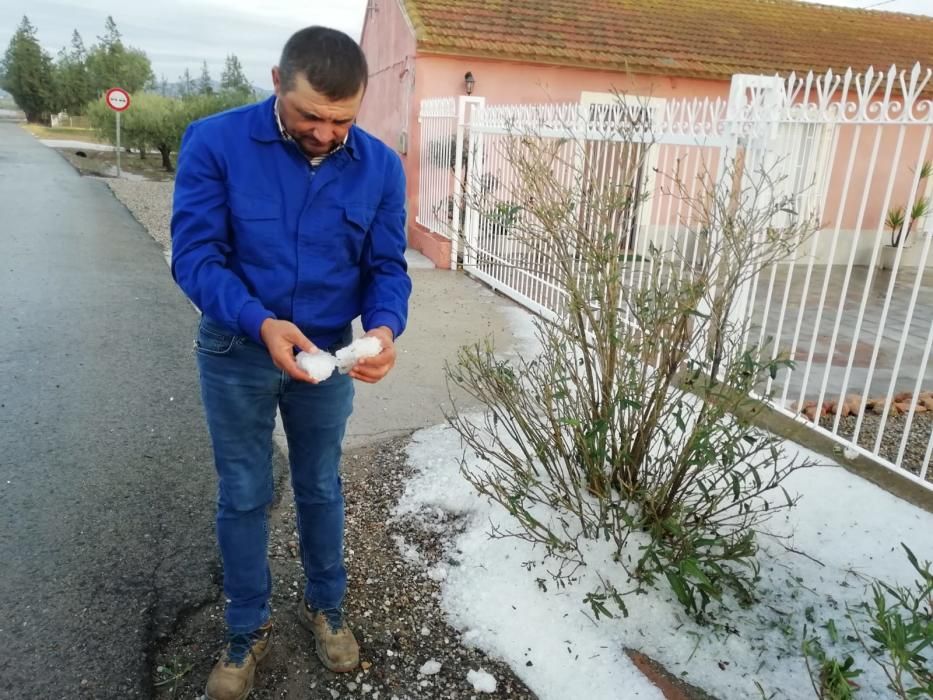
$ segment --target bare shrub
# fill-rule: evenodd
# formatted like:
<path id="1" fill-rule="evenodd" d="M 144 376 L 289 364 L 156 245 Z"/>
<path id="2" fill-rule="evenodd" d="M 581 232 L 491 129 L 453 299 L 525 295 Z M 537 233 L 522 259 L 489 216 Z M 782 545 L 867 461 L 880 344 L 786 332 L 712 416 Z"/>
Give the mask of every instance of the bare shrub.
<path id="1" fill-rule="evenodd" d="M 710 619 L 708 605 L 729 591 L 742 603 L 752 603 L 757 576 L 755 530 L 775 511 L 795 503 L 780 484 L 796 469 L 808 464 L 782 455 L 782 441 L 741 418 L 758 404 L 750 395 L 790 362 L 748 342 L 748 323 L 740 308 L 754 279 L 764 269 L 791 254 L 816 227 L 794 215 L 792 196 L 781 196 L 772 169 L 757 166 L 743 149 L 719 160 L 718 173 L 707 168 L 687 176 L 677 164 L 668 172 L 648 171 L 653 142 L 646 107 L 621 100 L 611 119 L 597 125 L 604 137 L 618 143 L 616 177 L 607 181 L 604 168 L 593 168 L 587 138 L 572 124 L 557 138 L 517 127 L 497 143 L 508 173 L 496 173 L 496 189 L 470 182 L 468 222 L 499 221 L 493 235 L 508 235 L 520 255 L 498 264 L 518 266 L 561 290 L 557 303 L 536 322 L 540 353 L 503 361 L 486 341 L 464 348 L 448 371 L 449 379 L 486 406 L 484 420 L 454 414 L 448 418 L 469 449 L 483 460 L 481 468 L 461 467 L 475 489 L 502 505 L 514 517 L 515 529 L 494 534 L 517 536 L 544 547 L 545 556 L 561 563 L 553 577 L 566 581 L 585 562 L 585 541 L 611 541 L 615 559 L 637 588 L 666 580 L 680 601 L 697 619 Z M 652 205 L 652 191 L 677 203 L 677 229 L 685 234 L 646 241 L 647 228 L 639 225 Z M 624 611 L 623 596 L 608 582 L 586 598 L 597 614 L 609 614 L 605 601 L 613 601 Z M 466 250 L 466 260 L 491 265 L 482 246 Z M 509 211 L 506 231 L 495 215 Z M 490 226 L 471 237 L 482 242 Z"/>

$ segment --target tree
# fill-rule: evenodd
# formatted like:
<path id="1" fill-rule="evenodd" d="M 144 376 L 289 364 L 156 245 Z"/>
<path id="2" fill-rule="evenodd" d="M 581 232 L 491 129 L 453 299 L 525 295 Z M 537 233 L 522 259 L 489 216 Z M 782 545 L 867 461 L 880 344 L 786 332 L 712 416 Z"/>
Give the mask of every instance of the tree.
<path id="1" fill-rule="evenodd" d="M 76 29 L 72 34 L 71 48 L 68 52 L 64 48 L 60 51 L 55 69 L 55 92 L 57 105 L 72 115 L 83 114 L 88 103 L 94 98 L 94 94 L 87 68 L 87 54 L 82 37 Z"/>
<path id="2" fill-rule="evenodd" d="M 122 36 L 112 16 L 108 15 L 105 24 L 105 31 L 103 36 L 98 36 L 98 40 L 103 47 L 110 49 L 118 45 L 122 45 Z"/>
<path id="3" fill-rule="evenodd" d="M 121 145 L 127 148 L 136 149 L 143 153 L 151 149 L 158 149 L 162 155 L 163 167 L 168 171 L 173 171 L 173 165 L 170 158 L 171 152 L 177 148 L 185 127 L 180 116 L 180 101 L 150 93 L 139 93 L 132 96 L 131 107 L 121 114 Z M 115 114 L 101 99 L 89 106 L 88 114 L 91 125 L 102 138 L 115 144 Z"/>
<path id="4" fill-rule="evenodd" d="M 212 79 L 209 72 L 208 66 L 206 60 L 202 64 L 202 68 L 200 77 L 197 83 L 197 93 L 201 95 L 211 95 L 214 91 Z"/>
<path id="5" fill-rule="evenodd" d="M 234 54 L 229 54 L 226 59 L 224 68 L 221 79 L 221 90 L 242 94 L 252 99 L 254 95 L 253 87 L 245 75 L 238 57 Z"/>
<path id="6" fill-rule="evenodd" d="M 185 130 L 191 122 L 217 112 L 243 104 L 248 100 L 234 92 L 208 95 L 192 95 L 186 99 L 174 99 L 151 93 L 139 93 L 132 96 L 131 107 L 121 116 L 122 145 L 143 151 L 154 148 L 161 153 L 163 169 L 169 172 L 175 170 L 171 155 L 178 151 Z M 107 107 L 103 100 L 98 100 L 89 107 L 88 113 L 91 125 L 101 137 L 115 143 L 115 113 Z"/>
<path id="7" fill-rule="evenodd" d="M 181 97 L 186 98 L 190 97 L 194 91 L 193 87 L 194 83 L 188 68 L 186 68 L 183 74 L 179 77 Z"/>
<path id="8" fill-rule="evenodd" d="M 112 17 L 108 16 L 104 35 L 98 37 L 98 43 L 90 50 L 87 60 L 87 67 L 94 95 L 101 95 L 108 89 L 116 86 L 135 94 L 154 79 L 150 61 L 142 50 L 124 45 L 121 35 Z"/>
<path id="9" fill-rule="evenodd" d="M 50 113 L 55 109 L 55 97 L 53 81 L 53 60 L 41 47 L 37 38 L 37 30 L 25 15 L 11 39 L 3 59 L 0 71 L 2 79 L 1 87 L 11 94 L 30 122 L 48 122 Z"/>

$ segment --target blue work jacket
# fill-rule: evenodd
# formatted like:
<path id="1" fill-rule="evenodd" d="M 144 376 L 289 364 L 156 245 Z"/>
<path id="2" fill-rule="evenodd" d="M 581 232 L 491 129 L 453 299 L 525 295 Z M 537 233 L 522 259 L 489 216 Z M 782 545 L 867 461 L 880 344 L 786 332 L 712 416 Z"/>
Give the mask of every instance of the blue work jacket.
<path id="1" fill-rule="evenodd" d="M 387 325 L 397 338 L 405 329 L 411 285 L 405 258 L 405 181 L 400 159 L 390 148 L 358 127 L 351 127 L 344 147 L 313 168 L 296 143 L 283 139 L 274 112 L 274 97 L 266 101 L 214 115 L 194 123 L 186 130 L 179 156 L 172 219 L 172 275 L 180 287 L 207 317 L 261 344 L 260 327 L 267 317 L 293 321 L 319 348 L 338 342 L 353 319 L 360 315 L 365 330 Z"/>

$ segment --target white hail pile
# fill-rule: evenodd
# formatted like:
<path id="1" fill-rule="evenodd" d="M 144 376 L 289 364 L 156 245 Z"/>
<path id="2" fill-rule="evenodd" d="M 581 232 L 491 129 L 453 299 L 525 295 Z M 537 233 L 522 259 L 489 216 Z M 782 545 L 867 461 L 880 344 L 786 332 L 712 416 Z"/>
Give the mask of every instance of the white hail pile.
<path id="1" fill-rule="evenodd" d="M 381 342 L 377 337 L 367 336 L 356 340 L 348 346 L 337 351 L 336 356 L 323 351 L 319 351 L 312 353 L 300 352 L 296 359 L 299 367 L 309 374 L 313 379 L 320 382 L 329 378 L 336 368 L 341 374 L 347 374 L 359 360 L 377 356 L 382 350 Z"/>

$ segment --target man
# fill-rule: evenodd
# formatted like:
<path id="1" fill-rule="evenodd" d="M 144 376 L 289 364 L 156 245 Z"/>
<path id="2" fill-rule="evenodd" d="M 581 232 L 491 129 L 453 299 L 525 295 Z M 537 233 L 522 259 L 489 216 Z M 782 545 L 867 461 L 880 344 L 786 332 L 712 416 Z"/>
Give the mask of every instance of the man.
<path id="1" fill-rule="evenodd" d="M 367 64 L 360 48 L 347 34 L 312 26 L 291 36 L 272 75 L 276 95 L 267 101 L 209 117 L 190 126 L 183 140 L 176 179 L 172 225 L 172 270 L 175 280 L 203 313 L 195 346 L 204 406 L 218 475 L 217 533 L 224 569 L 228 642 L 208 681 L 205 695 L 212 700 L 243 699 L 252 688 L 256 665 L 269 650 L 271 577 L 267 557 L 267 512 L 273 497 L 272 440 L 276 409 L 280 410 L 287 438 L 306 588 L 298 613 L 302 623 L 312 631 L 317 654 L 328 669 L 342 673 L 358 667 L 359 648 L 342 612 L 347 579 L 343 556 L 344 505 L 338 468 L 346 422 L 352 410 L 353 379 L 374 384 L 386 376 L 395 363 L 394 341 L 405 328 L 411 284 L 405 261 L 405 181 L 399 158 L 383 144 L 354 125 L 367 82 Z M 350 372 L 316 383 L 296 365 L 295 351 L 335 350 L 351 342 L 351 321 L 359 315 L 366 333 L 381 340 L 381 354 L 358 362 Z"/>

